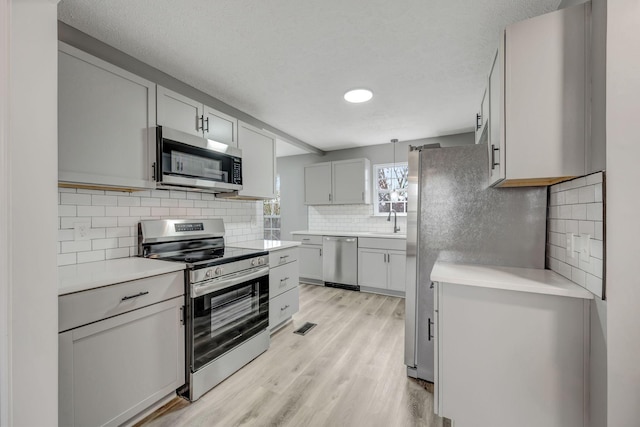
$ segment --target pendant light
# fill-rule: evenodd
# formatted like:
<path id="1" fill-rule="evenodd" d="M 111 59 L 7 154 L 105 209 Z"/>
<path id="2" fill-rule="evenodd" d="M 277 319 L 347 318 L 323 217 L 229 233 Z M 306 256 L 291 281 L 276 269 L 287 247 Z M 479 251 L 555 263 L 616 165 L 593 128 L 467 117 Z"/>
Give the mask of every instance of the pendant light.
<path id="1" fill-rule="evenodd" d="M 397 187 L 397 179 L 392 179 L 392 182 L 394 187 L 390 193 L 390 197 L 392 202 L 397 202 L 399 198 L 399 195 Z M 391 141 L 393 145 L 393 161 L 392 178 L 396 175 L 396 144 L 398 141 L 398 139 L 391 139 Z"/>

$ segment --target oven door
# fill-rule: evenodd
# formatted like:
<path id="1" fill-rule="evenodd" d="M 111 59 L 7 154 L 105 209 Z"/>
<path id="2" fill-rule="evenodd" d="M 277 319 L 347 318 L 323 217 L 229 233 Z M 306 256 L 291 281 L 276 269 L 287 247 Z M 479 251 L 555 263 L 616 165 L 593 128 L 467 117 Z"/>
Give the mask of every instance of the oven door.
<path id="1" fill-rule="evenodd" d="M 236 148 L 205 138 L 192 135 L 159 125 L 156 130 L 156 154 L 155 179 L 158 186 L 173 187 L 184 187 L 214 192 L 230 192 L 242 189 L 242 170 L 241 151 Z"/>
<path id="2" fill-rule="evenodd" d="M 232 277 L 215 279 L 193 287 L 191 305 L 191 371 L 195 372 L 225 353 L 262 331 L 268 328 L 269 294 L 269 284 L 268 267 L 262 267 L 238 274 Z"/>

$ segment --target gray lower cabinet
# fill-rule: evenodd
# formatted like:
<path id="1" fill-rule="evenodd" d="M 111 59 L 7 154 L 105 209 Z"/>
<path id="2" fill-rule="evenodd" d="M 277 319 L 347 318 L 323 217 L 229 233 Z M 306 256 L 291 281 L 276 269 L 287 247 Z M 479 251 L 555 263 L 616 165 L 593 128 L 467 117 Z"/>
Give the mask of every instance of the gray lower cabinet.
<path id="1" fill-rule="evenodd" d="M 156 85 L 151 82 L 61 42 L 58 54 L 58 156 L 59 182 L 70 185 L 100 186 L 139 189 L 156 187 L 152 180 L 148 155 L 149 145 L 155 141 L 155 130 L 156 120 L 155 107 Z"/>
<path id="2" fill-rule="evenodd" d="M 59 337 L 59 426 L 119 426 L 173 392 L 185 383 L 184 327 L 182 320 L 184 281 L 182 271 L 66 295 L 59 297 L 60 332 Z"/>
<path id="3" fill-rule="evenodd" d="M 289 320 L 299 309 L 299 291 L 298 289 L 299 281 L 298 247 L 292 248 L 270 251 L 269 294 L 269 328 L 273 332 Z"/>
<path id="4" fill-rule="evenodd" d="M 306 283 L 323 284 L 323 279 L 322 236 L 314 235 L 294 235 L 293 239 L 302 243 L 302 245 L 298 248 L 299 252 L 300 274 L 300 280 Z"/>
<path id="5" fill-rule="evenodd" d="M 358 283 L 362 291 L 389 294 L 399 296 L 404 296 L 405 292 L 406 270 L 406 241 L 402 239 L 370 238 L 358 238 Z"/>

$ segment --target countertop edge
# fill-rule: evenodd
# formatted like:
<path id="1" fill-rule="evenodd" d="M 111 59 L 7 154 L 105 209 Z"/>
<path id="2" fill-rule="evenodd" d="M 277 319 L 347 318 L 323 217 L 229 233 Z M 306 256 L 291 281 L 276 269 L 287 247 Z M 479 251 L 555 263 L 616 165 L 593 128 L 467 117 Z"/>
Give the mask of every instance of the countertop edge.
<path id="1" fill-rule="evenodd" d="M 463 264 L 436 262 L 430 276 L 431 280 L 436 282 L 515 291 L 585 299 L 593 299 L 594 295 L 592 293 L 551 270 L 482 265 Z M 499 276 L 512 273 L 514 276 L 507 282 L 504 277 L 491 277 L 492 275 Z M 468 275 L 472 269 L 477 275 L 471 279 Z M 543 276 L 540 278 L 525 277 L 530 274 Z M 523 277 L 516 276 L 522 272 Z M 450 270 L 458 269 L 458 273 Z"/>
<path id="2" fill-rule="evenodd" d="M 227 244 L 228 247 L 247 249 L 251 249 L 269 251 L 269 252 L 287 249 L 295 247 L 301 246 L 302 243 L 297 241 L 290 241 L 262 240 L 255 240 L 251 241 L 231 243 Z"/>
<path id="3" fill-rule="evenodd" d="M 121 259 L 101 261 L 83 264 L 77 264 L 70 266 L 61 266 L 57 269 L 66 269 L 75 268 L 88 269 L 95 268 L 95 272 L 84 272 L 73 276 L 61 277 L 59 273 L 58 286 L 58 297 L 62 296 L 117 284 L 180 271 L 185 270 L 185 264 L 141 258 L 136 258 L 135 265 L 129 271 L 121 272 L 116 270 L 123 261 L 117 261 L 131 258 L 121 258 Z M 110 272 L 105 272 L 108 268 Z M 116 273 L 112 273 L 115 269 Z"/>
<path id="4" fill-rule="evenodd" d="M 373 232 L 353 232 L 331 231 L 313 231 L 304 230 L 300 231 L 294 231 L 289 233 L 292 235 L 307 235 L 324 236 L 322 235 L 333 236 L 359 237 L 366 238 L 376 238 L 395 239 L 406 240 L 407 237 L 406 234 L 379 233 Z"/>

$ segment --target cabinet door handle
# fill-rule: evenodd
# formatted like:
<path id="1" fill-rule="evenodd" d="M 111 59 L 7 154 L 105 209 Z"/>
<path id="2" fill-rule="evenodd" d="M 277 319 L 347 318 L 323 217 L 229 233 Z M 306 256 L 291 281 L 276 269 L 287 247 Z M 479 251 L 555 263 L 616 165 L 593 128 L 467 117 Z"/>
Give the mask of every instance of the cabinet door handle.
<path id="1" fill-rule="evenodd" d="M 383 254 L 383 262 L 385 262 L 386 264 L 387 260 L 387 254 Z"/>
<path id="2" fill-rule="evenodd" d="M 137 294 L 123 297 L 120 301 L 124 301 L 132 299 L 149 294 L 149 291 L 142 291 L 144 292 L 140 292 Z"/>
<path id="3" fill-rule="evenodd" d="M 476 130 L 479 130 L 481 128 L 482 124 L 482 115 L 478 113 L 477 115 L 476 113 Z"/>
<path id="4" fill-rule="evenodd" d="M 203 130 L 204 120 L 204 115 L 202 115 L 196 117 L 196 131 L 200 131 Z"/>
<path id="5" fill-rule="evenodd" d="M 320 254 L 320 257 L 322 257 L 322 248 L 319 249 L 320 253 L 319 251 Z"/>
<path id="6" fill-rule="evenodd" d="M 330 192 L 329 195 L 329 201 L 332 201 L 332 196 Z"/>
<path id="7" fill-rule="evenodd" d="M 206 127 L 205 132 L 209 132 L 209 117 L 207 117 L 205 121 L 206 123 Z"/>
<path id="8" fill-rule="evenodd" d="M 428 322 L 428 340 L 431 341 L 433 337 L 432 331 L 432 327 L 433 323 L 431 319 L 429 317 Z"/>
<path id="9" fill-rule="evenodd" d="M 364 201 L 364 192 L 362 192 L 362 195 L 361 200 Z"/>
<path id="10" fill-rule="evenodd" d="M 494 167 L 499 165 L 499 162 L 496 162 L 495 157 L 496 150 L 497 151 L 499 151 L 499 148 L 495 147 L 495 146 L 493 143 L 491 146 L 492 149 L 491 154 L 491 168 L 492 170 L 496 168 Z"/>

